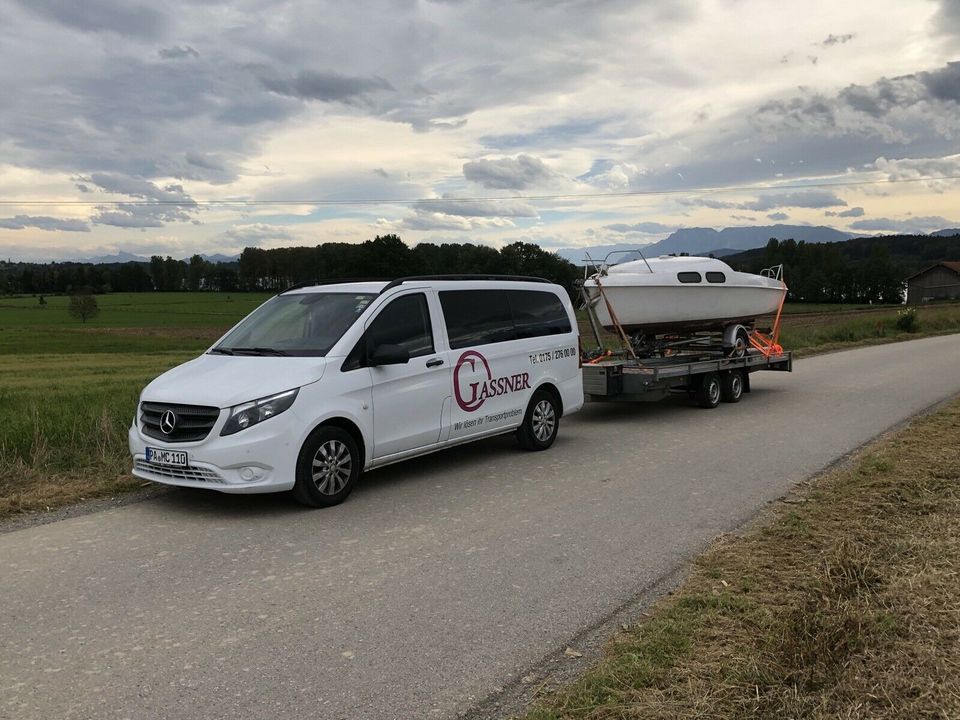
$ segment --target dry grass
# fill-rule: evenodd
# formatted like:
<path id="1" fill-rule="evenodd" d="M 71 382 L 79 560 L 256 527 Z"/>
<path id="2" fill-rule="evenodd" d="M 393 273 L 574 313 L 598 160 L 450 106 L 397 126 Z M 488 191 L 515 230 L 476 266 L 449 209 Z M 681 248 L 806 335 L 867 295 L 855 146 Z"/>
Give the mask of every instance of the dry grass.
<path id="1" fill-rule="evenodd" d="M 612 638 L 603 661 L 573 685 L 546 698 L 527 715 L 528 720 L 640 718 L 960 718 L 960 401 L 875 445 L 850 467 L 819 477 L 740 537 L 723 537 L 698 563 L 679 591 L 656 607 L 650 619 Z"/>

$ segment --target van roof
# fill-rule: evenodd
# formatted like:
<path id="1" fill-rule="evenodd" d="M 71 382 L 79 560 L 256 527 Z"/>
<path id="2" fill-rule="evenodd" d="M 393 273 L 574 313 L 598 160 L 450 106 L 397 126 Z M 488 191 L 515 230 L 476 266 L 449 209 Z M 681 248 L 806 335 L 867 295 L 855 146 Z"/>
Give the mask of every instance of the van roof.
<path id="1" fill-rule="evenodd" d="M 313 284 L 290 288 L 279 294 L 303 294 L 325 292 L 379 294 L 383 288 L 387 285 L 387 281 L 364 281 L 360 282 L 350 282 Z"/>
<path id="2" fill-rule="evenodd" d="M 464 282 L 475 282 L 495 284 L 501 284 L 505 282 L 514 282 L 540 284 L 551 284 L 549 280 L 537 277 L 498 275 L 435 275 L 433 276 L 415 276 L 403 277 L 390 281 L 348 281 L 340 282 L 332 281 L 313 283 L 305 283 L 291 287 L 280 294 L 297 294 L 323 292 L 364 293 L 381 293 L 392 288 L 408 283 L 417 283 L 442 284 L 447 285 Z"/>

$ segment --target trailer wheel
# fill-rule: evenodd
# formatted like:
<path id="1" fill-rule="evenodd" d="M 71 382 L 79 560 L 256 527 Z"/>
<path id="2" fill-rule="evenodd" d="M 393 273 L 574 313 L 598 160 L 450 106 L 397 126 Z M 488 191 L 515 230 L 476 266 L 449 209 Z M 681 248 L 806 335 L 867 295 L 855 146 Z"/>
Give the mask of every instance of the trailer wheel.
<path id="1" fill-rule="evenodd" d="M 735 403 L 741 399 L 744 389 L 743 375 L 740 371 L 735 370 L 723 375 L 721 383 L 721 397 L 724 402 Z"/>
<path id="2" fill-rule="evenodd" d="M 733 358 L 742 358 L 746 356 L 749 346 L 749 338 L 745 329 L 741 327 L 738 329 L 732 346 L 726 349 L 726 356 Z"/>
<path id="3" fill-rule="evenodd" d="M 524 449 L 536 451 L 545 450 L 551 446 L 556 438 L 559 427 L 560 407 L 556 396 L 548 390 L 540 389 L 533 396 L 530 401 L 521 426 L 517 429 L 516 436 L 520 444 Z"/>
<path id="4" fill-rule="evenodd" d="M 697 391 L 696 398 L 700 407 L 709 409 L 717 407 L 720 403 L 722 391 L 720 378 L 718 374 L 713 372 L 702 375 Z"/>

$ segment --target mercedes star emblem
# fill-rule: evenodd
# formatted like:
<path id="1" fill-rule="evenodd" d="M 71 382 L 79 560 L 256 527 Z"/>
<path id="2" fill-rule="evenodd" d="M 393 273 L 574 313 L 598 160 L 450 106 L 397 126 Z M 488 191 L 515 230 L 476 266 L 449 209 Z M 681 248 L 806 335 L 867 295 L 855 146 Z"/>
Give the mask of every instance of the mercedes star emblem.
<path id="1" fill-rule="evenodd" d="M 177 417 L 175 413 L 171 410 L 167 410 L 162 415 L 160 419 L 160 429 L 164 434 L 168 435 L 172 433 L 176 427 Z"/>

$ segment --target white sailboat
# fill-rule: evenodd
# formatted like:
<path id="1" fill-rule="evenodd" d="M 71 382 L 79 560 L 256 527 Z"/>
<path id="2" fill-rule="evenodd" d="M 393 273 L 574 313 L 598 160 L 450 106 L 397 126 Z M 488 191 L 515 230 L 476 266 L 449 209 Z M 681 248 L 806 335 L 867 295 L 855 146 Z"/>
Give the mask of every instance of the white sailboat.
<path id="1" fill-rule="evenodd" d="M 626 333 L 660 334 L 720 330 L 735 324 L 749 325 L 758 317 L 776 313 L 788 289 L 781 279 L 781 267 L 763 271 L 760 275 L 735 271 L 721 260 L 705 257 L 683 256 L 663 256 L 611 265 L 584 281 L 585 296 L 604 328 L 613 329 L 616 325 L 609 309 Z"/>

